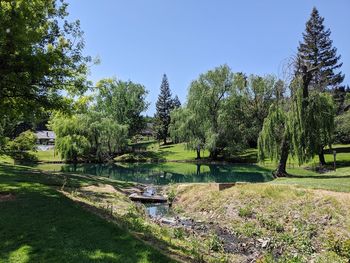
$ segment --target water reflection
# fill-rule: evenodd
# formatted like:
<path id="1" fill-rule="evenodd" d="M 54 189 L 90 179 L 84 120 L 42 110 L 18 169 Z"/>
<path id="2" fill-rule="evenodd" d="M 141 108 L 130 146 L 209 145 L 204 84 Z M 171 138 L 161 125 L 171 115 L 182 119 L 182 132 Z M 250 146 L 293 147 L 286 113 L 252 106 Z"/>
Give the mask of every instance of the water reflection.
<path id="1" fill-rule="evenodd" d="M 167 204 L 145 204 L 146 213 L 149 217 L 153 218 L 162 217 L 166 217 L 173 216 L 174 214 L 169 207 L 169 205 Z"/>
<path id="2" fill-rule="evenodd" d="M 148 183 L 158 185 L 163 185 L 173 183 L 212 182 L 235 182 L 239 181 L 246 182 L 262 182 L 271 180 L 271 171 L 255 165 L 229 164 L 217 164 L 209 165 L 186 163 L 167 163 L 155 164 L 147 163 L 145 164 L 115 164 L 111 165 L 103 164 L 80 164 L 76 165 L 70 164 L 60 164 L 50 165 L 50 170 L 53 170 L 65 172 L 80 173 L 101 176 L 123 181 L 129 181 L 141 183 Z M 48 167 L 39 167 L 37 168 L 48 169 Z"/>

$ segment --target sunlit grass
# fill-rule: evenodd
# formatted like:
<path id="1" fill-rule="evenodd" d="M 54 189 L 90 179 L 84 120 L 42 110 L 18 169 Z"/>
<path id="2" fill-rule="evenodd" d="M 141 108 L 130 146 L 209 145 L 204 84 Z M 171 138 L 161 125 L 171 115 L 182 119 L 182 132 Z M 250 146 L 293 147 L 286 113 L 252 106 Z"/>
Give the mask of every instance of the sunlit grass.
<path id="1" fill-rule="evenodd" d="M 57 191 L 53 187 L 57 183 L 53 177 L 36 173 L 30 169 L 18 166 L 0 166 L 0 193 L 10 193 L 14 198 L 9 201 L 0 201 L 0 262 L 131 262 L 172 262 L 172 261 L 148 245 L 136 239 L 125 230 L 87 211 Z M 72 183 L 84 185 L 87 180 L 74 176 Z"/>

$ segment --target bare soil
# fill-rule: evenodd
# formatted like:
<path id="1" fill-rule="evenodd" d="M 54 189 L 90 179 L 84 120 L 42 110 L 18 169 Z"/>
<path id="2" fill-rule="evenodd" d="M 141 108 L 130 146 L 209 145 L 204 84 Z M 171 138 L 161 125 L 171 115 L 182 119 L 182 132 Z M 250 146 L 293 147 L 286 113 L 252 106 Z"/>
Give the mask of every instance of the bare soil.
<path id="1" fill-rule="evenodd" d="M 17 198 L 16 197 L 14 194 L 10 193 L 0 193 L 0 202 L 13 201 Z"/>

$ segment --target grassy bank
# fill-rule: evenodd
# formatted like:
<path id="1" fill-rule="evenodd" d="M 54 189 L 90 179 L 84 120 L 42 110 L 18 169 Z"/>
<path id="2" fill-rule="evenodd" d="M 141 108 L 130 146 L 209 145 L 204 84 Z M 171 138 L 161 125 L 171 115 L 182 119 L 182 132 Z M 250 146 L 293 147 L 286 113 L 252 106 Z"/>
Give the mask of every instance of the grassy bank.
<path id="1" fill-rule="evenodd" d="M 230 262 L 326 262 L 347 262 L 350 258 L 350 194 L 329 192 L 322 190 L 307 190 L 289 186 L 262 184 L 256 184 L 236 186 L 219 192 L 216 185 L 203 185 L 181 185 L 172 187 L 177 193 L 177 200 L 174 205 L 175 209 L 185 216 L 189 216 L 197 221 L 204 222 L 211 227 L 203 232 L 199 232 L 199 243 L 208 244 L 199 248 L 202 255 L 208 260 L 212 255 Z"/>
<path id="2" fill-rule="evenodd" d="M 46 175 L 21 167 L 0 166 L 0 235 L 1 239 L 0 246 L 0 262 L 171 262 L 171 260 L 150 246 L 138 240 L 127 231 L 116 225 L 88 211 L 58 191 L 62 186 L 62 178 L 58 179 L 54 176 Z M 70 177 L 69 187 L 87 187 L 92 184 L 96 184 L 96 180 L 83 179 L 79 177 Z M 124 183 L 118 184 L 114 183 L 116 188 L 124 186 Z M 93 194 L 94 198 L 98 198 L 98 194 Z"/>

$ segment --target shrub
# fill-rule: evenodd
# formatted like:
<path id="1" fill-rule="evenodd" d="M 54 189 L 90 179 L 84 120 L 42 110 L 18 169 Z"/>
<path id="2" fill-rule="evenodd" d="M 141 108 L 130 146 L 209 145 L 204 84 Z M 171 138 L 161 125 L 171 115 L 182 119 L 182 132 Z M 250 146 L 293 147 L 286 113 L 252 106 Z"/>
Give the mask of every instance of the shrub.
<path id="1" fill-rule="evenodd" d="M 175 199 L 176 197 L 176 193 L 174 189 L 172 189 L 167 193 L 168 199 L 168 200 L 171 204 Z"/>
<path id="2" fill-rule="evenodd" d="M 28 152 L 31 151 L 35 151 L 36 149 L 35 144 L 37 139 L 36 135 L 32 132 L 28 130 L 28 131 L 23 132 L 17 137 L 13 140 L 7 142 L 5 149 L 6 154 L 13 158 L 14 160 L 19 161 L 35 161 L 37 160 L 36 156 Z"/>

